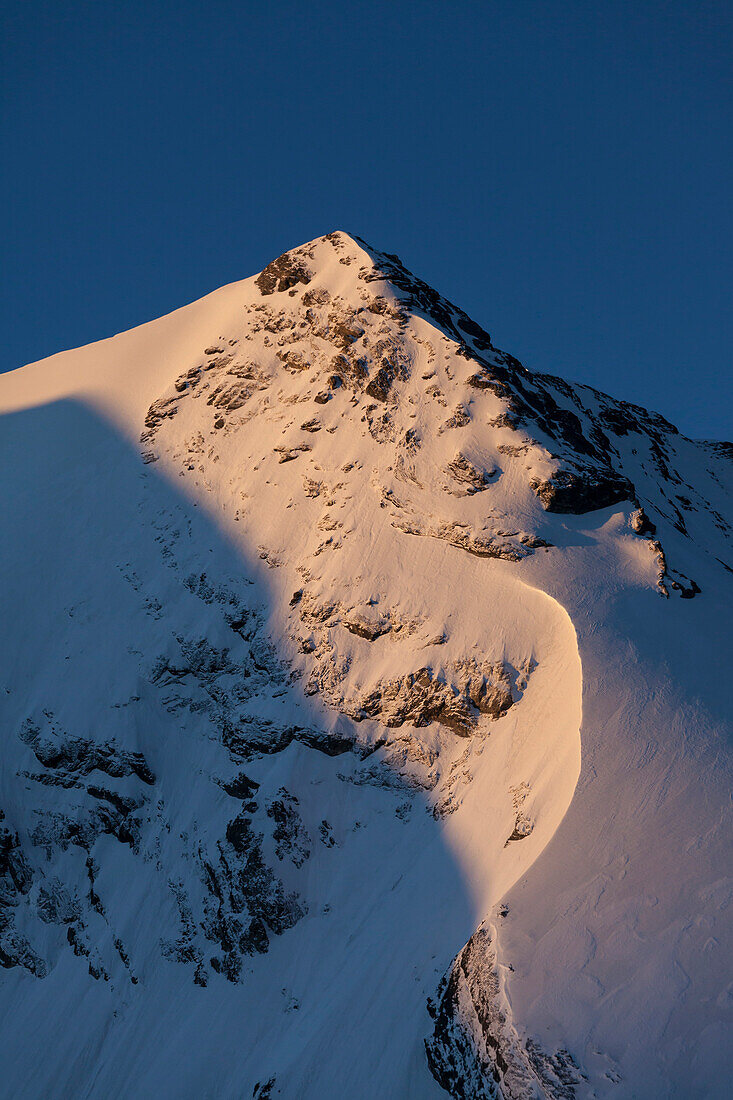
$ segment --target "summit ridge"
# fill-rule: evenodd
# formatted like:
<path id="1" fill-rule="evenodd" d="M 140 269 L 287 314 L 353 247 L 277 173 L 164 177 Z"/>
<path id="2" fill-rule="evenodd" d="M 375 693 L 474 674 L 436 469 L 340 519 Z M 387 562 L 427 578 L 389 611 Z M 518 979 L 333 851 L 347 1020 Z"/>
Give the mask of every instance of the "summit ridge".
<path id="1" fill-rule="evenodd" d="M 283 253 L 257 274 L 144 326 L 0 377 L 3 516 L 0 690 L 0 998 L 6 1022 L 0 1041 L 8 1095 L 239 1097 L 321 1100 L 375 1097 L 521 1100 L 723 1095 L 731 993 L 724 964 L 731 948 L 729 854 L 730 725 L 723 656 L 731 607 L 731 445 L 688 440 L 660 415 L 558 377 L 527 370 L 460 309 L 407 270 L 399 259 L 338 231 Z"/>

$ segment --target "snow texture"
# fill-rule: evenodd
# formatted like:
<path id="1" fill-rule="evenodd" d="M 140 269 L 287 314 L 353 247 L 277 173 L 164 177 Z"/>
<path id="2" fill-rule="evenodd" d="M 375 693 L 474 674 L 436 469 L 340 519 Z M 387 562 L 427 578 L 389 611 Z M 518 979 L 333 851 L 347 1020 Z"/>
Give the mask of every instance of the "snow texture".
<path id="1" fill-rule="evenodd" d="M 12 1097 L 440 1098 L 725 1097 L 731 1074 L 730 700 L 724 661 L 731 610 L 731 444 L 689 441 L 659 415 L 550 375 L 530 374 L 464 313 L 406 270 L 399 260 L 339 231 L 280 256 L 261 273 L 135 330 L 0 376 L 2 623 L 0 813 L 0 1095 Z"/>

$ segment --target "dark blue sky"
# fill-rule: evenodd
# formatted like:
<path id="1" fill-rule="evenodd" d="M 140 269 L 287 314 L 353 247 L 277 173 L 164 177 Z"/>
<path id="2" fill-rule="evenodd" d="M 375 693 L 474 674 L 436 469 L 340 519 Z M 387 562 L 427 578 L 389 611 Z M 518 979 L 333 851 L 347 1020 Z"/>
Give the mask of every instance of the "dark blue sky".
<path id="1" fill-rule="evenodd" d="M 15 2 L 4 3 L 0 73 L 3 89 L 3 369 L 124 330 L 260 269 L 280 251 L 338 227 L 391 252 L 484 324 L 497 342 L 533 368 L 558 373 L 659 410 L 692 436 L 731 437 L 731 109 L 731 8 L 727 0 L 567 0 L 303 2 Z"/>

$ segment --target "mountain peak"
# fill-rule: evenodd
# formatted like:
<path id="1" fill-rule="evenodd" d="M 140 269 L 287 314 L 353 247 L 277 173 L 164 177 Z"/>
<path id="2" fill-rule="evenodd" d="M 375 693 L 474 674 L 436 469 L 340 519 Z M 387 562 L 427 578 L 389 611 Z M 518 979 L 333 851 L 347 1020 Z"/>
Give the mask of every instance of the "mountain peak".
<path id="1" fill-rule="evenodd" d="M 463 312 L 391 256 L 339 231 L 287 251 L 254 276 L 132 331 L 0 378 L 3 540 L 1 665 L 0 962 L 4 972 L 0 1049 L 8 1095 L 206 1095 L 315 1100 L 330 1097 L 609 1098 L 621 1080 L 638 1096 L 720 1094 L 719 1012 L 731 1003 L 723 955 L 730 784 L 719 717 L 729 705 L 723 659 L 731 567 L 730 453 L 688 440 L 658 415 L 554 376 L 528 371 Z"/>
<path id="2" fill-rule="evenodd" d="M 440 326 L 460 344 L 470 341 L 481 351 L 491 348 L 490 336 L 463 311 L 406 268 L 397 255 L 377 250 L 358 237 L 352 236 L 342 231 L 336 231 L 290 250 L 273 260 L 257 278 L 257 285 L 264 294 L 289 291 L 299 284 L 305 285 L 318 275 L 323 275 L 332 266 L 334 259 L 345 268 L 354 265 L 362 282 L 381 283 L 412 312 L 420 313 Z"/>
<path id="3" fill-rule="evenodd" d="M 247 287 L 237 320 L 217 342 L 194 352 L 194 360 L 150 406 L 142 436 L 147 461 L 154 461 L 174 415 L 185 409 L 192 430 L 195 419 L 216 450 L 237 448 L 242 426 L 256 417 L 283 423 L 278 449 L 292 460 L 313 452 L 300 466 L 323 462 L 325 434 L 314 441 L 288 410 L 312 402 L 328 435 L 350 433 L 349 450 L 380 470 L 395 524 L 405 530 L 432 530 L 488 556 L 520 558 L 556 539 L 546 513 L 582 514 L 621 505 L 646 517 L 635 522 L 650 544 L 649 566 L 660 593 L 695 594 L 697 582 L 672 567 L 663 546 L 678 534 L 689 537 L 684 515 L 693 515 L 698 539 L 705 539 L 711 550 L 720 540 L 713 509 L 675 491 L 682 479 L 676 465 L 694 447 L 660 416 L 551 376 L 528 372 L 515 357 L 493 346 L 489 335 L 465 313 L 405 268 L 398 258 L 338 231 L 295 248 L 274 259 Z M 481 491 L 482 508 L 455 500 Z M 444 491 L 428 503 L 424 486 L 444 485 Z M 269 469 L 269 461 L 253 457 L 257 469 Z M 344 452 L 338 446 L 328 464 Z"/>

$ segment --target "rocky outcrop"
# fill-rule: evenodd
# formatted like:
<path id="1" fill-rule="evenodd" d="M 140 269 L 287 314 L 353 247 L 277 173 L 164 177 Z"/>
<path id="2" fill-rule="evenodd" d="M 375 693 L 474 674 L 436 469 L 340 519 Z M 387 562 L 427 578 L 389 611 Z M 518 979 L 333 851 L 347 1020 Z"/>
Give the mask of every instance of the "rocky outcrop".
<path id="1" fill-rule="evenodd" d="M 44 848 L 48 854 L 55 850 L 65 851 L 71 845 L 89 851 L 100 836 L 109 835 L 137 851 L 142 820 L 140 812 L 147 802 L 146 797 L 140 789 L 126 793 L 111 789 L 98 781 L 88 781 L 93 772 L 100 772 L 115 780 L 133 779 L 149 787 L 154 785 L 155 778 L 142 753 L 122 749 L 112 740 L 97 742 L 87 738 L 74 737 L 61 729 L 50 710 L 43 710 L 41 721 L 27 718 L 19 731 L 18 738 L 29 747 L 44 770 L 40 772 L 23 772 L 28 779 L 44 787 L 55 787 L 78 793 L 72 810 L 38 809 L 36 824 L 30 834 L 34 845 Z"/>
<path id="2" fill-rule="evenodd" d="M 378 401 L 387 402 L 393 383 L 397 379 L 406 379 L 409 375 L 410 361 L 400 346 L 384 341 L 376 345 L 376 369 L 370 367 L 370 379 L 366 386 L 365 393 Z"/>
<path id="3" fill-rule="evenodd" d="M 44 849 L 49 859 L 54 851 L 64 851 L 72 845 L 90 851 L 100 836 L 108 835 L 129 846 L 136 852 L 139 847 L 141 821 L 135 812 L 143 805 L 143 801 L 117 799 L 118 804 L 102 802 L 96 805 L 83 802 L 77 805 L 72 813 L 68 813 L 46 810 L 38 812 L 39 821 L 30 834 L 33 844 Z M 92 795 L 92 788 L 87 788 L 88 793 Z"/>
<path id="4" fill-rule="evenodd" d="M 204 882 L 208 895 L 203 922 L 203 932 L 208 940 L 218 945 L 219 951 L 209 959 L 212 969 L 234 982 L 239 981 L 243 957 L 257 953 L 266 953 L 269 947 L 269 934 L 279 934 L 291 927 L 304 915 L 305 910 L 295 893 L 287 893 L 283 885 L 266 862 L 262 848 L 263 836 L 254 829 L 251 817 L 243 812 L 228 823 L 225 838 L 218 842 L 216 860 L 201 857 Z"/>
<path id="5" fill-rule="evenodd" d="M 58 728 L 50 711 L 45 711 L 43 724 L 27 718 L 19 733 L 20 739 L 31 748 L 38 761 L 45 767 L 63 776 L 87 776 L 97 769 L 111 777 L 119 778 L 134 775 L 147 785 L 154 785 L 155 778 L 141 753 L 122 750 L 113 741 L 97 742 L 82 738 L 72 738 Z"/>
<path id="6" fill-rule="evenodd" d="M 463 348 L 469 339 L 473 349 L 487 350 L 492 347 L 489 334 L 460 309 L 419 278 L 406 269 L 397 255 L 378 252 L 356 238 L 371 254 L 373 261 L 372 268 L 362 268 L 359 273 L 364 282 L 387 281 L 397 290 L 403 307 L 427 317 L 453 338 Z"/>
<path id="7" fill-rule="evenodd" d="M 453 665 L 442 675 L 426 667 L 393 680 L 381 681 L 353 704 L 347 704 L 347 713 L 357 720 L 376 718 L 387 727 L 394 728 L 409 722 L 418 727 L 437 721 L 461 736 L 469 736 L 481 715 L 497 719 L 513 705 L 512 686 L 508 671 L 502 663 L 483 663 L 467 660 Z"/>
<path id="8" fill-rule="evenodd" d="M 383 617 L 372 619 L 353 614 L 350 618 L 344 619 L 343 625 L 352 634 L 371 642 L 392 631 L 393 625 L 389 618 Z"/>
<path id="9" fill-rule="evenodd" d="M 446 470 L 457 484 L 448 490 L 458 495 L 471 495 L 486 489 L 496 474 L 495 468 L 487 470 L 477 467 L 465 456 L 459 451 Z"/>
<path id="10" fill-rule="evenodd" d="M 252 1100 L 271 1100 L 276 1094 L 276 1078 L 274 1075 L 262 1082 L 257 1082 L 253 1089 L 252 1096 Z"/>
<path id="11" fill-rule="evenodd" d="M 293 252 L 286 252 L 266 266 L 255 281 L 260 291 L 264 295 L 287 291 L 299 284 L 308 284 L 312 277 L 311 273 L 303 260 Z"/>
<path id="12" fill-rule="evenodd" d="M 496 950 L 488 927 L 481 925 L 458 955 L 442 980 L 435 1002 L 429 1001 L 428 1008 L 434 1022 L 433 1034 L 425 1042 L 428 1063 L 434 1077 L 454 1100 L 574 1100 L 582 1076 L 570 1053 L 563 1049 L 549 1056 L 534 1039 L 521 1040 L 513 1024 L 503 992 L 498 970 Z"/>
<path id="13" fill-rule="evenodd" d="M 549 480 L 533 480 L 531 486 L 547 512 L 581 514 L 635 499 L 635 488 L 629 481 L 612 470 L 607 471 L 589 470 L 581 472 L 559 470 Z"/>
<path id="14" fill-rule="evenodd" d="M 510 789 L 515 817 L 515 823 L 512 832 L 507 839 L 504 846 L 507 847 L 510 843 L 522 840 L 529 836 L 533 831 L 534 823 L 525 810 L 525 804 L 530 792 L 529 784 L 523 782 Z"/>
<path id="15" fill-rule="evenodd" d="M 267 815 L 276 823 L 272 834 L 275 845 L 276 857 L 282 861 L 287 856 L 297 869 L 310 857 L 312 845 L 311 840 L 298 811 L 298 799 L 284 788 L 280 788 L 278 799 L 271 800 L 267 808 Z"/>
<path id="16" fill-rule="evenodd" d="M 39 978 L 46 975 L 46 964 L 39 954 L 35 951 L 26 937 L 16 926 L 15 915 L 21 901 L 29 894 L 33 881 L 33 871 L 22 850 L 17 832 L 8 825 L 4 812 L 0 808 L 0 966 L 7 969 L 21 966 Z"/>
<path id="17" fill-rule="evenodd" d="M 656 533 L 656 526 L 649 518 L 644 509 L 640 507 L 633 512 L 630 518 L 630 526 L 635 533 L 642 537 L 646 536 L 653 537 Z"/>
<path id="18" fill-rule="evenodd" d="M 407 534 L 431 537 L 441 539 L 476 556 L 518 562 L 524 559 L 536 549 L 546 547 L 550 544 L 541 537 L 526 532 L 494 530 L 476 530 L 468 523 L 438 520 L 427 523 L 415 518 L 398 514 L 392 521 L 393 525 Z"/>

